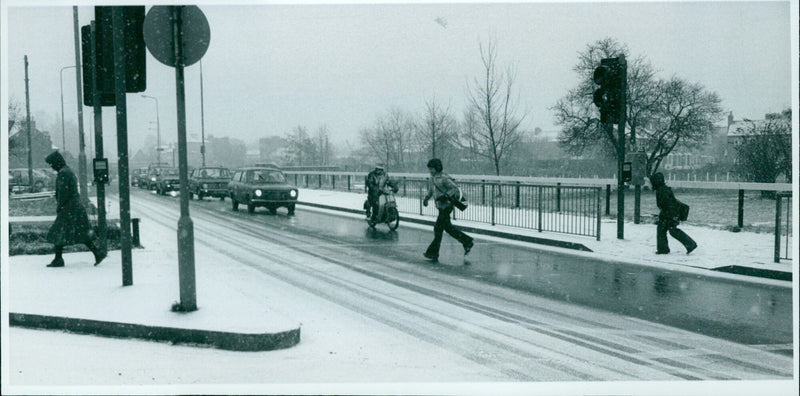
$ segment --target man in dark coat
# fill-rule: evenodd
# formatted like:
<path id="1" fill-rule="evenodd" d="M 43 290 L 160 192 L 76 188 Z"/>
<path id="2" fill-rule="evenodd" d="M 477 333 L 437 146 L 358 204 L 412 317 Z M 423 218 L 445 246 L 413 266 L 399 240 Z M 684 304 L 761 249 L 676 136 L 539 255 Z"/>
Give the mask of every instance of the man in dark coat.
<path id="1" fill-rule="evenodd" d="M 374 220 L 376 220 L 379 212 L 379 200 L 380 194 L 386 192 L 385 188 L 391 188 L 395 191 L 397 191 L 397 187 L 396 182 L 389 178 L 388 174 L 385 170 L 385 165 L 382 163 L 378 163 L 375 168 L 366 177 L 365 182 L 368 192 L 368 198 L 365 206 L 367 217 L 370 217 Z"/>
<path id="2" fill-rule="evenodd" d="M 99 264 L 106 256 L 104 249 L 98 249 L 93 243 L 90 223 L 85 209 L 80 202 L 80 197 L 75 175 L 67 165 L 61 154 L 56 151 L 46 157 L 46 161 L 57 173 L 55 197 L 57 204 L 57 216 L 47 235 L 47 240 L 54 244 L 55 257 L 48 267 L 64 267 L 64 261 L 62 255 L 64 245 L 84 244 L 93 252 L 95 259 L 95 265 Z"/>
<path id="3" fill-rule="evenodd" d="M 440 247 L 443 236 L 443 232 L 446 232 L 461 243 L 464 249 L 465 256 L 469 253 L 474 244 L 473 238 L 461 231 L 452 224 L 450 217 L 454 207 L 452 200 L 459 195 L 459 189 L 451 177 L 443 172 L 443 166 L 441 161 L 437 158 L 433 158 L 427 164 L 431 177 L 427 194 L 423 200 L 423 205 L 427 207 L 429 199 L 433 196 L 438 213 L 436 222 L 434 226 L 434 239 L 424 253 L 424 257 L 434 262 L 438 261 Z"/>
<path id="4" fill-rule="evenodd" d="M 657 206 L 660 210 L 657 231 L 657 249 L 656 254 L 668 254 L 670 251 L 667 238 L 667 231 L 674 238 L 681 242 L 686 249 L 688 255 L 697 248 L 696 242 L 684 232 L 676 227 L 681 223 L 678 219 L 678 202 L 673 193 L 670 187 L 666 186 L 663 173 L 658 172 L 650 177 L 651 184 L 656 193 Z"/>

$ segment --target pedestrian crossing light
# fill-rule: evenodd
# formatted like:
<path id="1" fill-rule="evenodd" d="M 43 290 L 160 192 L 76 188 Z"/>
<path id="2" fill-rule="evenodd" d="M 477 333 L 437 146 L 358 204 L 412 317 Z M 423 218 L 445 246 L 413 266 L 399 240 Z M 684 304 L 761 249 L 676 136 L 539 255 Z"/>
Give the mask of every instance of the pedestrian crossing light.
<path id="1" fill-rule="evenodd" d="M 593 100 L 594 104 L 599 108 L 601 122 L 615 124 L 619 122 L 620 111 L 624 111 L 624 105 L 621 101 L 621 91 L 624 83 L 618 58 L 607 58 L 601 60 L 601 64 L 594 70 L 593 77 L 593 81 L 600 86 L 594 91 Z"/>

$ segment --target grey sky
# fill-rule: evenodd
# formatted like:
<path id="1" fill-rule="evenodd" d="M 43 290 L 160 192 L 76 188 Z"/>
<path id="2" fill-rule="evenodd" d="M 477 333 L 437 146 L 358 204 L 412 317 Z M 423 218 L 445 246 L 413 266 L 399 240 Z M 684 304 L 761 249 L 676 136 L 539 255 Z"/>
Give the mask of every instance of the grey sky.
<path id="1" fill-rule="evenodd" d="M 481 72 L 478 42 L 496 38 L 500 65 L 516 63 L 521 109 L 528 112 L 524 128 L 556 129 L 549 108 L 579 81 L 573 70 L 578 54 L 588 44 L 609 35 L 628 45 L 633 56 L 646 55 L 664 79 L 674 75 L 699 83 L 721 95 L 723 108 L 739 118 L 762 118 L 764 114 L 788 108 L 792 102 L 792 31 L 790 1 L 779 2 L 555 3 L 529 3 L 305 5 L 255 4 L 239 6 L 199 3 L 211 26 L 211 45 L 203 60 L 206 134 L 234 137 L 253 144 L 259 137 L 285 134 L 299 124 L 313 132 L 324 123 L 336 142 L 358 143 L 358 132 L 392 107 L 420 114 L 427 99 L 434 97 L 460 118 L 466 102 L 467 84 Z M 32 113 L 60 114 L 59 69 L 74 63 L 72 8 L 63 2 L 42 6 L 19 6 L 23 1 L 3 1 L 7 17 L 7 51 L 2 58 L 10 99 L 25 104 L 23 56 L 28 54 Z M 159 98 L 162 142 L 176 141 L 175 70 L 157 62 L 148 53 L 146 94 Z M 141 146 L 155 117 L 154 102 L 131 93 L 128 97 L 128 128 L 133 152 Z M 197 64 L 186 68 L 187 121 L 189 133 L 200 135 L 199 68 Z M 74 71 L 64 71 L 65 119 L 76 123 Z M 114 108 L 106 107 L 103 112 L 107 154 L 116 153 Z M 79 24 L 88 24 L 93 17 L 93 7 L 80 6 Z M 84 114 L 87 132 L 92 119 L 88 107 Z M 435 21 L 440 17 L 447 21 L 446 27 Z"/>

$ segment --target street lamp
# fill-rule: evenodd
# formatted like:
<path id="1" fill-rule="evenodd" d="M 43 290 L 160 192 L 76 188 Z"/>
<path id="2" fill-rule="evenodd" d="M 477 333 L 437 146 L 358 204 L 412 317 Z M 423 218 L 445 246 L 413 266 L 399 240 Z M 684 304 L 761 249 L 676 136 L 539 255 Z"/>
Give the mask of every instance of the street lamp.
<path id="1" fill-rule="evenodd" d="M 71 66 L 66 66 L 61 68 L 60 73 L 60 81 L 61 103 L 61 112 L 62 134 L 62 152 L 66 152 L 65 141 L 65 135 L 64 112 L 63 89 L 63 72 L 65 69 L 74 68 L 77 66 L 73 65 Z"/>
<path id="2" fill-rule="evenodd" d="M 141 97 L 155 100 L 156 105 L 157 121 L 157 149 L 156 147 L 157 155 L 157 163 L 161 163 L 160 151 L 161 153 L 160 136 L 160 125 L 159 112 L 158 99 L 155 97 L 147 95 L 141 94 Z"/>
<path id="3" fill-rule="evenodd" d="M 204 111 L 203 96 L 204 98 L 203 91 L 203 83 L 202 60 L 200 60 L 200 82 L 201 104 L 201 148 L 202 166 L 205 167 L 206 165 L 205 147 L 204 130 Z"/>

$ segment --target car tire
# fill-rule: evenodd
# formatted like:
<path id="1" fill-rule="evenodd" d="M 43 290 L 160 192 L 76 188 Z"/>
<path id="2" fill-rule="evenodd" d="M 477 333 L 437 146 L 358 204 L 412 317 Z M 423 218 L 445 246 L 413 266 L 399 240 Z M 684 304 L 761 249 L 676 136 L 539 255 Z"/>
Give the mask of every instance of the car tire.
<path id="1" fill-rule="evenodd" d="M 270 214 L 272 215 L 276 215 L 277 213 L 277 208 L 275 207 L 269 207 L 268 209 Z"/>
<path id="2" fill-rule="evenodd" d="M 234 211 L 238 211 L 238 208 L 239 204 L 237 200 L 235 198 L 231 197 L 232 209 Z"/>
<path id="3" fill-rule="evenodd" d="M 288 211 L 289 216 L 290 215 L 294 215 L 295 213 L 295 204 L 291 204 L 287 207 Z"/>
<path id="4" fill-rule="evenodd" d="M 249 203 L 248 202 L 247 207 L 249 213 L 254 213 L 255 209 L 255 205 L 251 203 Z"/>
<path id="5" fill-rule="evenodd" d="M 34 188 L 35 192 L 39 192 L 43 190 L 44 186 L 44 183 L 40 181 L 38 181 L 34 183 Z"/>
<path id="6" fill-rule="evenodd" d="M 197 194 L 198 200 L 203 200 L 204 198 L 204 196 L 202 192 L 198 191 Z"/>
<path id="7" fill-rule="evenodd" d="M 220 199 L 220 200 L 224 202 L 225 200 L 225 196 L 221 196 Z"/>

